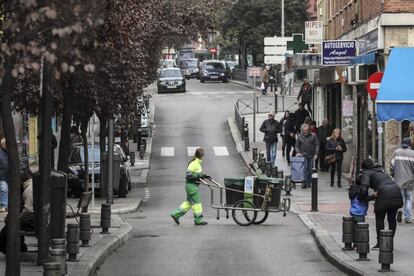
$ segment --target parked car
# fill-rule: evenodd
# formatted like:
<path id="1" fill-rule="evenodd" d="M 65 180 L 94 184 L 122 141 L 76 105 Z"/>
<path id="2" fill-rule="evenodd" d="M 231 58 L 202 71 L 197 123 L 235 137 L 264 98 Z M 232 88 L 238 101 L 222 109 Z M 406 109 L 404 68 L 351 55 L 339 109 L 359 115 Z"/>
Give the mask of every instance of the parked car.
<path id="1" fill-rule="evenodd" d="M 159 94 L 165 92 L 186 92 L 186 83 L 184 77 L 183 77 L 180 69 L 178 68 L 163 68 L 165 69 L 161 69 L 158 80 L 158 92 Z"/>
<path id="2" fill-rule="evenodd" d="M 67 175 L 68 177 L 68 195 L 79 197 L 83 191 L 85 170 L 84 163 L 84 151 L 82 142 L 73 145 L 69 158 Z M 125 197 L 127 192 L 131 187 L 131 182 L 130 171 L 128 162 L 128 158 L 119 145 L 115 144 L 114 147 L 114 153 L 118 153 L 121 159 L 120 168 L 120 178 L 119 187 L 114 187 L 114 194 L 116 194 L 120 197 Z M 96 143 L 92 151 L 92 144 L 88 144 L 89 178 L 90 184 L 92 179 L 92 169 L 94 173 L 94 182 L 95 190 L 99 195 L 101 186 L 101 179 L 100 148 L 98 143 Z M 94 161 L 92 164 L 92 155 L 93 154 Z"/>
<path id="3" fill-rule="evenodd" d="M 210 60 L 208 61 L 204 61 L 202 67 L 202 71 L 200 77 L 200 82 L 203 83 L 206 81 L 222 81 L 223 83 L 228 82 L 228 77 L 226 73 L 226 70 L 225 63 L 221 61 L 215 60 Z"/>
<path id="4" fill-rule="evenodd" d="M 199 70 L 198 67 L 198 59 L 192 58 L 194 59 L 188 59 L 180 60 L 179 63 L 179 67 L 181 70 L 183 75 L 186 79 L 195 78 L 196 78 Z"/>

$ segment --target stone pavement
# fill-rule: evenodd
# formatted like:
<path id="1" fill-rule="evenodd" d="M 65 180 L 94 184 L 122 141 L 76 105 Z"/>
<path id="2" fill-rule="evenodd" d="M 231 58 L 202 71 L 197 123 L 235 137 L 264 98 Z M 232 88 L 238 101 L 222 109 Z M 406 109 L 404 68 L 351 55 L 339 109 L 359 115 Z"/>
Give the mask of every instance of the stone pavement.
<path id="1" fill-rule="evenodd" d="M 292 191 L 292 212 L 297 213 L 305 224 L 310 230 L 321 251 L 329 261 L 343 271 L 351 275 L 378 275 L 380 266 L 378 262 L 378 251 L 371 251 L 368 256 L 370 260 L 366 262 L 357 262 L 358 254 L 354 251 L 342 251 L 342 216 L 349 216 L 348 182 L 343 177 L 342 184 L 343 188 L 329 187 L 330 175 L 326 172 L 318 172 L 318 212 L 310 212 L 311 208 L 311 189 L 301 189 L 299 184 L 296 189 Z M 402 223 L 397 225 L 397 231 L 394 242 L 394 264 L 391 265 L 392 273 L 381 273 L 384 275 L 413 275 L 414 243 L 413 235 L 414 233 L 414 225 Z M 252 162 L 252 154 L 251 150 L 245 153 L 242 141 L 233 118 L 229 118 L 228 123 L 238 151 L 246 165 Z M 371 202 L 367 219 L 370 226 L 370 244 L 372 248 L 376 241 L 375 224 L 375 218 L 373 212 L 373 205 Z M 286 161 L 282 156 L 281 147 L 281 143 L 278 143 L 277 162 L 279 170 L 283 170 L 285 175 L 290 175 L 290 169 Z M 264 152 L 265 146 L 262 141 L 263 134 L 256 130 L 256 143 L 251 143 L 250 149 L 255 147 Z M 258 114 L 256 124 L 258 129 L 263 120 L 267 118 L 267 114 Z M 249 129 L 250 141 L 252 141 L 252 116 L 245 116 L 249 124 Z M 277 114 L 275 118 L 280 118 L 281 114 Z"/>

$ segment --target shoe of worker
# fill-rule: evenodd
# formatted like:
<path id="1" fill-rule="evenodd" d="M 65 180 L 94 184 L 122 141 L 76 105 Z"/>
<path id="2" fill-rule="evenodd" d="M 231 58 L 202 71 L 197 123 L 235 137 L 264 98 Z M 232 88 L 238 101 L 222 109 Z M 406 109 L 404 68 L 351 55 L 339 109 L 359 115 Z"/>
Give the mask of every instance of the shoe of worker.
<path id="1" fill-rule="evenodd" d="M 203 222 L 195 223 L 195 225 L 199 226 L 203 226 L 209 224 L 205 221 L 201 221 Z"/>
<path id="2" fill-rule="evenodd" d="M 177 225 L 180 225 L 179 219 L 175 217 L 172 215 L 171 216 L 172 218 Z"/>

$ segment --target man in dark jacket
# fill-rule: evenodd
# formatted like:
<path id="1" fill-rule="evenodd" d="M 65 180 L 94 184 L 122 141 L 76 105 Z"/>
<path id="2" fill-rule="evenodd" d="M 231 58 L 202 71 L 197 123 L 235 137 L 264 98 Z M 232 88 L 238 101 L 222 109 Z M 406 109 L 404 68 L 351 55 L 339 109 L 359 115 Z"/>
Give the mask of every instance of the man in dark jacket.
<path id="1" fill-rule="evenodd" d="M 330 166 L 326 163 L 325 159 L 326 155 L 326 150 L 325 150 L 328 137 L 330 137 L 332 133 L 332 129 L 329 123 L 328 119 L 324 119 L 321 126 L 318 129 L 318 137 L 320 146 L 319 157 L 319 164 L 321 171 L 327 172 Z"/>
<path id="2" fill-rule="evenodd" d="M 304 109 L 304 105 L 301 103 L 299 103 L 299 109 L 295 111 L 294 116 L 295 114 L 295 122 L 296 130 L 299 131 L 302 125 L 305 121 L 306 117 L 310 117 L 310 115 L 308 111 Z"/>
<path id="3" fill-rule="evenodd" d="M 6 149 L 6 141 L 3 137 L 0 142 L 0 212 L 6 212 L 8 207 L 8 192 L 9 172 L 9 168 L 8 155 Z"/>
<path id="4" fill-rule="evenodd" d="M 305 159 L 305 172 L 304 179 L 305 179 L 304 183 L 303 188 L 311 187 L 312 179 L 312 171 L 314 163 L 312 162 L 317 158 L 319 150 L 319 144 L 317 136 L 313 133 L 310 132 L 310 126 L 304 123 L 301 127 L 301 134 L 297 138 L 295 146 L 295 149 L 297 153 L 297 156 L 303 156 Z"/>
<path id="5" fill-rule="evenodd" d="M 389 227 L 393 232 L 395 236 L 396 227 L 397 227 L 396 217 L 398 209 L 403 206 L 403 199 L 399 187 L 380 165 L 376 165 L 371 159 L 366 159 L 361 162 L 361 167 L 363 171 L 361 178 L 361 190 L 358 199 L 363 200 L 371 199 L 368 194 L 368 189 L 371 188 L 376 192 L 374 194 L 375 198 L 374 211 L 376 220 L 377 244 L 371 249 L 376 250 L 379 248 L 379 239 L 380 231 L 385 228 L 384 224 L 385 216 L 387 216 Z"/>
<path id="6" fill-rule="evenodd" d="M 307 108 L 310 113 L 312 113 L 311 107 L 312 95 L 313 90 L 311 85 L 306 78 L 304 80 L 302 85 L 298 96 L 297 99 L 298 101 L 301 97 L 301 102 L 303 105 L 303 106 L 307 105 Z"/>
<path id="7" fill-rule="evenodd" d="M 271 111 L 268 115 L 268 119 L 263 122 L 260 128 L 260 131 L 264 133 L 264 138 L 263 140 L 266 144 L 266 150 L 267 162 L 273 164 L 271 165 L 275 165 L 276 155 L 277 144 L 278 140 L 277 133 L 281 132 L 281 126 L 279 122 L 274 119 L 275 113 Z"/>

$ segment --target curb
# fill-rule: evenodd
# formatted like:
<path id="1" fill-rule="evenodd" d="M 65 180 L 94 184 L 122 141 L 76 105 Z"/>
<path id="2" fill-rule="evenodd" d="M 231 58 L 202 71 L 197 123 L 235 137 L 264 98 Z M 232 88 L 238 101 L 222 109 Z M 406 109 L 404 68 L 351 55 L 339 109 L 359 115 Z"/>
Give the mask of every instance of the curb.
<path id="1" fill-rule="evenodd" d="M 129 238 L 132 231 L 132 226 L 127 223 L 122 223 L 118 229 L 113 228 L 115 231 L 99 241 L 94 245 L 92 249 L 85 253 L 82 258 L 68 273 L 69 276 L 89 275 L 93 275 L 99 267 L 110 254 L 117 249 L 124 245 Z"/>

